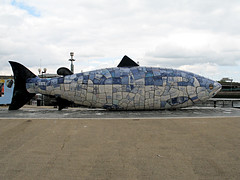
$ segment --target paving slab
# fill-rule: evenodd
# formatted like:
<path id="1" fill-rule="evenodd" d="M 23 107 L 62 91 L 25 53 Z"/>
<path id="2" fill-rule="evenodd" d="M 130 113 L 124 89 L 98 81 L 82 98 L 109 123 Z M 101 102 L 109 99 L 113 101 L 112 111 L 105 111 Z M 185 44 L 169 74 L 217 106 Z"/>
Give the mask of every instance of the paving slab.
<path id="1" fill-rule="evenodd" d="M 58 119 L 33 119 L 29 118 L 9 119 L 0 119 L 0 179 L 54 179 L 58 180 L 65 179 L 155 179 L 240 179 L 240 117 L 220 117 L 214 118 L 206 117 L 204 118 L 147 118 L 103 119 L 99 118 L 77 119 Z"/>

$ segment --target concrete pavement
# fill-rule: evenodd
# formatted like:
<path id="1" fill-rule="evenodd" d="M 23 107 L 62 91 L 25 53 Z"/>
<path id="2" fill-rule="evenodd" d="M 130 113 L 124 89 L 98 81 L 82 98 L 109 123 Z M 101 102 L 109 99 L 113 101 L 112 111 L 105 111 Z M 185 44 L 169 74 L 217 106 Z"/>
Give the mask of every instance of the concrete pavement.
<path id="1" fill-rule="evenodd" d="M 178 118 L 144 119 L 137 118 L 123 119 L 0 119 L 0 179 L 57 179 L 126 179 L 219 179 L 240 179 L 240 117 L 221 117 L 217 118 Z"/>

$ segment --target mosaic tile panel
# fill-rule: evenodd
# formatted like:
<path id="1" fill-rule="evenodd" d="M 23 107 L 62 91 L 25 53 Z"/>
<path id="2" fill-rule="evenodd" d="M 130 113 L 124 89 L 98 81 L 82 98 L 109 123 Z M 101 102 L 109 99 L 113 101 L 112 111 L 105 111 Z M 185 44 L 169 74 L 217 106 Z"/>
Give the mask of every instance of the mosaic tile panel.
<path id="1" fill-rule="evenodd" d="M 110 68 L 75 74 L 63 77 L 48 79 L 33 78 L 28 80 L 26 85 L 28 92 L 38 92 L 44 94 L 54 95 L 74 102 L 83 106 L 103 108 L 109 109 L 126 110 L 163 109 L 185 107 L 192 105 L 198 101 L 204 101 L 214 95 L 214 93 L 220 89 L 221 85 L 211 80 L 195 74 L 179 70 L 150 67 L 134 67 L 130 68 Z M 212 85 L 214 89 L 210 89 Z"/>

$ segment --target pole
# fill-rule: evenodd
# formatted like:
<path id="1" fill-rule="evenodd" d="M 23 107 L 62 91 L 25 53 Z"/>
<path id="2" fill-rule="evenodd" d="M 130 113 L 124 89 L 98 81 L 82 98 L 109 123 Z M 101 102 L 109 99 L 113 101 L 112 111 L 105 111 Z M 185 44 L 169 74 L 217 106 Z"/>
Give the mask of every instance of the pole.
<path id="1" fill-rule="evenodd" d="M 43 79 L 43 74 L 47 72 L 47 69 L 45 67 L 42 72 L 42 77 Z M 42 93 L 42 106 L 44 106 L 44 95 Z"/>
<path id="2" fill-rule="evenodd" d="M 42 104 L 41 102 L 42 106 L 44 106 L 44 98 L 42 93 Z M 42 79 L 43 77 L 43 70 L 42 72 Z"/>
<path id="3" fill-rule="evenodd" d="M 68 60 L 71 61 L 71 65 L 70 68 L 72 72 L 73 74 L 74 72 L 74 68 L 73 61 L 75 61 L 75 59 L 73 59 L 74 53 L 75 52 L 70 52 L 71 59 Z"/>

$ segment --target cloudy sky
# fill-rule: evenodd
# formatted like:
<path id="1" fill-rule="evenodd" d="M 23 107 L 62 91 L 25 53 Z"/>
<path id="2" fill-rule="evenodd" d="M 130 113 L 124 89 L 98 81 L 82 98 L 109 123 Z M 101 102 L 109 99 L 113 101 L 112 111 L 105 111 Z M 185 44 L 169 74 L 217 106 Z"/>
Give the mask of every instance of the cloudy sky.
<path id="1" fill-rule="evenodd" d="M 117 66 L 123 56 L 127 55 L 134 60 L 139 62 L 141 66 L 155 66 L 180 69 L 193 72 L 217 80 L 227 76 L 240 83 L 240 0 L 234 0 L 120 0 L 41 0 L 0 0 L 0 74 L 9 75 L 13 74 L 7 61 L 12 60 L 20 62 L 37 74 L 39 67 L 46 68 L 48 73 L 55 73 L 58 68 L 63 66 L 70 67 L 69 54 L 72 50 L 75 54 L 75 72 L 86 71 L 100 68 Z"/>

